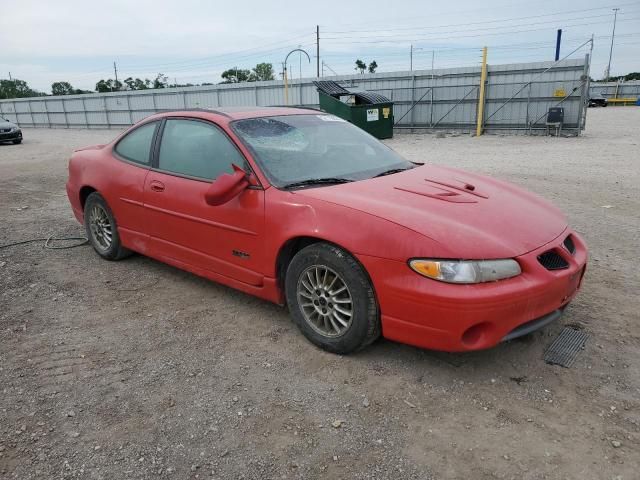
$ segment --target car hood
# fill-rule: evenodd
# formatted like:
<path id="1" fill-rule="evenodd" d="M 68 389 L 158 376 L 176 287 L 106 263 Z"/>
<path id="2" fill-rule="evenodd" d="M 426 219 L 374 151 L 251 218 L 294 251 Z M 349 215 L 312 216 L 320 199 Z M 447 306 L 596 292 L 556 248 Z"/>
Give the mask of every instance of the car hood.
<path id="1" fill-rule="evenodd" d="M 5 129 L 10 128 L 8 129 L 15 128 L 20 128 L 16 124 L 12 122 L 0 121 L 0 129 Z"/>
<path id="2" fill-rule="evenodd" d="M 451 168 L 434 166 L 422 166 L 397 174 L 333 186 L 298 190 L 297 195 L 318 199 L 361 211 L 397 224 L 421 234 L 437 242 L 440 257 L 480 259 L 516 257 L 546 244 L 561 234 L 568 227 L 564 215 L 554 206 L 538 196 L 503 181 Z"/>

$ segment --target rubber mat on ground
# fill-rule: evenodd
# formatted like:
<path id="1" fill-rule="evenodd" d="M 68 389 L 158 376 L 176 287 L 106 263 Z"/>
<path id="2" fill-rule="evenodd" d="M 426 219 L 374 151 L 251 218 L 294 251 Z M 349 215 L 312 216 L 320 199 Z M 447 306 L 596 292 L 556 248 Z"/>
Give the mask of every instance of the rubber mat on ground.
<path id="1" fill-rule="evenodd" d="M 584 347 L 589 336 L 586 332 L 569 327 L 565 327 L 559 335 L 547 349 L 544 354 L 544 361 L 549 364 L 559 365 L 568 368 L 573 364 L 578 354 Z"/>

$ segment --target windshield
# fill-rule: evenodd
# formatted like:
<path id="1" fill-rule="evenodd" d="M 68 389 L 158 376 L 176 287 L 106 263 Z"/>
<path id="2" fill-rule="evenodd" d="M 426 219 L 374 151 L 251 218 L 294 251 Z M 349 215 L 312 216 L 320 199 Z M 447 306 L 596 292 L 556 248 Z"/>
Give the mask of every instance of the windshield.
<path id="1" fill-rule="evenodd" d="M 406 169 L 416 166 L 404 159 L 388 147 L 357 127 L 335 116 L 324 114 L 316 115 L 295 115 L 253 118 L 232 122 L 232 128 L 251 149 L 265 174 L 275 187 L 285 187 L 290 184 L 321 179 L 333 179 L 351 181 L 366 179 L 394 169 Z"/>

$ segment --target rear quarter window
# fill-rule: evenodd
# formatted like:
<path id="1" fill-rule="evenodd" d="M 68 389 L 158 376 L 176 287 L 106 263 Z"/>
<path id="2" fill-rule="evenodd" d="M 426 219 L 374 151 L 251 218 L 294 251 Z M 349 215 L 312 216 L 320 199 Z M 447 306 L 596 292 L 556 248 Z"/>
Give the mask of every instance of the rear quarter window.
<path id="1" fill-rule="evenodd" d="M 118 142 L 115 148 L 115 152 L 120 156 L 130 161 L 144 165 L 150 165 L 151 153 L 151 149 L 155 132 L 159 122 L 151 122 L 137 128 L 129 133 Z"/>

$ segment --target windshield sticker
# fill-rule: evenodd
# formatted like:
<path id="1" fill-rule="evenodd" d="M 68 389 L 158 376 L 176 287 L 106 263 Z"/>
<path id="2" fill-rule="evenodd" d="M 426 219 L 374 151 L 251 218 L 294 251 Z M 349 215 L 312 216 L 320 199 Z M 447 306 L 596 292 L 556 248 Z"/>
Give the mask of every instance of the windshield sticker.
<path id="1" fill-rule="evenodd" d="M 341 118 L 335 116 L 329 115 L 317 115 L 318 118 L 324 121 L 331 122 L 345 122 L 345 120 Z"/>

